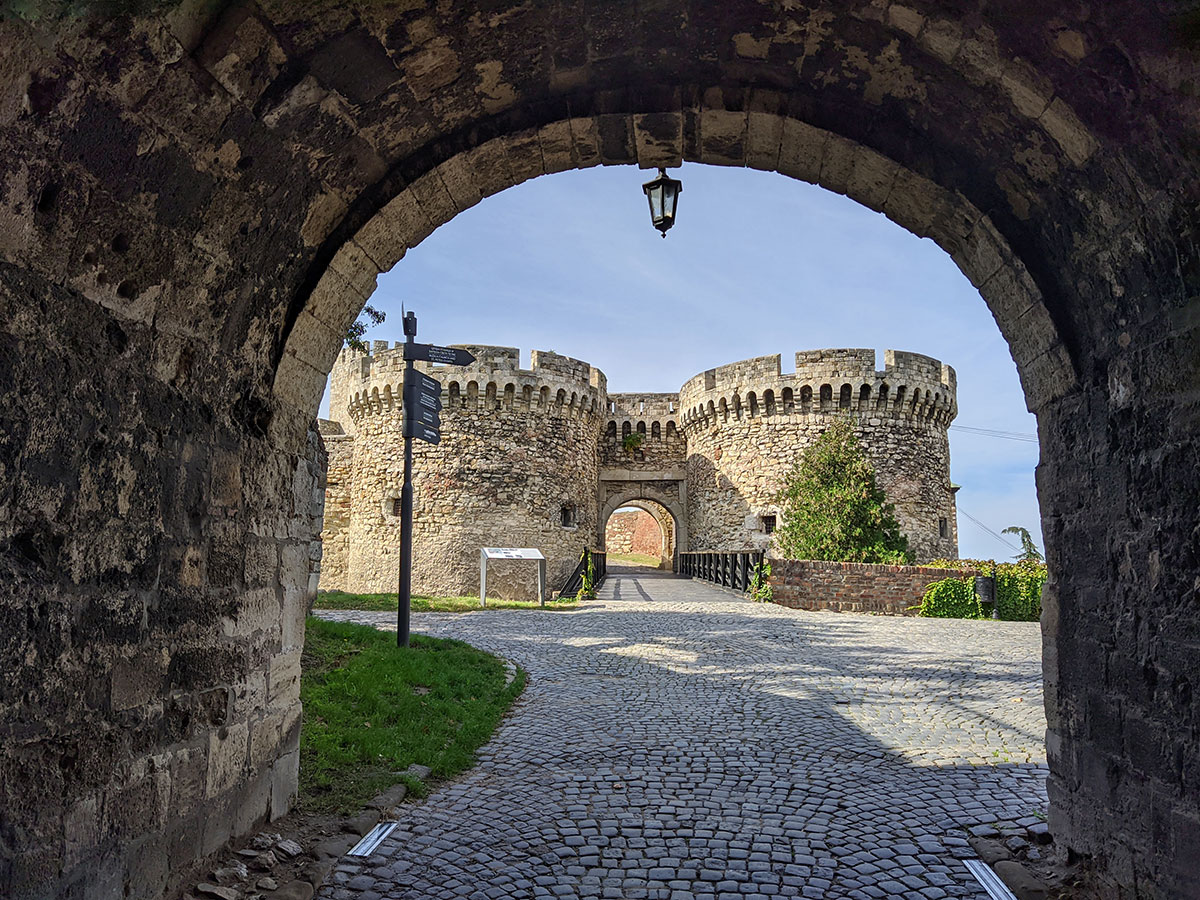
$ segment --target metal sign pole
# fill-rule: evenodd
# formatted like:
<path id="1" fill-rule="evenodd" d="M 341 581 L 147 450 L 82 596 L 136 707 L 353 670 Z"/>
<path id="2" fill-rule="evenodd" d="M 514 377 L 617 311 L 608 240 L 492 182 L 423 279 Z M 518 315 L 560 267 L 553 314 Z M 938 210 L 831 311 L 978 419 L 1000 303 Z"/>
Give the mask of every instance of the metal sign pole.
<path id="1" fill-rule="evenodd" d="M 398 596 L 397 647 L 408 648 L 410 641 L 412 544 L 413 507 L 412 466 L 412 438 L 406 434 L 404 441 L 404 457 L 403 484 L 401 496 L 401 545 Z M 409 312 L 404 318 L 404 329 L 407 344 L 412 345 L 415 341 L 417 322 L 414 313 Z M 406 360 L 405 384 L 412 383 L 416 370 L 413 358 Z M 406 419 L 410 411 L 404 410 Z"/>

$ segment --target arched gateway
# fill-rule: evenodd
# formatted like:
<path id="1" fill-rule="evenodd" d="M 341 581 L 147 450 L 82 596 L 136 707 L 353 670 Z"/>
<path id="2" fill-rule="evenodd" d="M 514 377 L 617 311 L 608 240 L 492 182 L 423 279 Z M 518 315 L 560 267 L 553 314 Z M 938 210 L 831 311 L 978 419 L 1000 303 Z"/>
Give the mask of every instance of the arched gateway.
<path id="1" fill-rule="evenodd" d="M 0 651 L 6 676 L 0 699 L 1 891 L 12 898 L 154 894 L 166 871 L 288 807 L 295 784 L 300 631 L 321 514 L 321 444 L 311 421 L 343 333 L 384 271 L 436 227 L 488 195 L 544 173 L 598 164 L 675 165 L 682 159 L 773 170 L 842 192 L 940 244 L 980 289 L 1009 344 L 1042 440 L 1038 480 L 1051 573 L 1043 620 L 1052 828 L 1064 846 L 1093 858 L 1098 896 L 1194 896 L 1200 815 L 1196 557 L 1200 286 L 1200 110 L 1194 19 L 1161 2 L 1067 3 L 1021 13 L 986 2 L 633 3 L 441 4 L 435 8 L 331 1 L 323 4 L 148 5 L 144 17 L 78 20 L 50 1 L 0 25 L 0 144 L 6 168 L 0 208 L 0 573 L 7 588 Z"/>

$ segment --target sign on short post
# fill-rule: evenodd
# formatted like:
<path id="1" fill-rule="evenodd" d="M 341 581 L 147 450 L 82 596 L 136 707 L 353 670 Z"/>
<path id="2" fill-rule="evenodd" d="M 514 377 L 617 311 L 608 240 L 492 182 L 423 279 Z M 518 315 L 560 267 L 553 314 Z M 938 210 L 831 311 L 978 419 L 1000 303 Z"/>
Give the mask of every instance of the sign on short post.
<path id="1" fill-rule="evenodd" d="M 481 580 L 480 595 L 481 607 L 486 607 L 486 588 L 487 564 L 489 559 L 522 560 L 537 560 L 537 594 L 539 605 L 544 606 L 546 594 L 546 575 L 547 569 L 545 557 L 540 551 L 534 548 L 490 548 L 481 548 Z"/>

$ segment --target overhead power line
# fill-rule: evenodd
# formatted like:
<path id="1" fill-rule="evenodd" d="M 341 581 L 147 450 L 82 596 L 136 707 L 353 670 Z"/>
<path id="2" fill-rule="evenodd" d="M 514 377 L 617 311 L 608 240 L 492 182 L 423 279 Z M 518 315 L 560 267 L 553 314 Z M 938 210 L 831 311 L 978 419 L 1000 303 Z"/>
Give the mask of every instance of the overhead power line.
<path id="1" fill-rule="evenodd" d="M 1010 543 L 998 533 L 994 531 L 984 523 L 967 512 L 959 505 L 956 509 L 965 516 L 972 522 L 1005 546 L 1017 553 L 1022 552 L 1019 548 Z"/>
<path id="2" fill-rule="evenodd" d="M 1008 440 L 1032 443 L 1038 443 L 1037 435 L 1026 433 L 1019 433 L 960 425 L 951 425 L 950 429 L 978 435 Z"/>

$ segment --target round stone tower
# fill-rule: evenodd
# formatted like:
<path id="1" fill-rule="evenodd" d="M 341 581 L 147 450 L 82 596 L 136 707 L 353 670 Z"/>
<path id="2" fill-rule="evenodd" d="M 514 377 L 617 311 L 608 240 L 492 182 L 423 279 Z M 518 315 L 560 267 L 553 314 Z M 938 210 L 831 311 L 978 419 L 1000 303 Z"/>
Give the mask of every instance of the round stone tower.
<path id="1" fill-rule="evenodd" d="M 418 369 L 442 382 L 441 444 L 435 446 L 414 440 L 413 590 L 430 595 L 469 595 L 479 590 L 479 550 L 483 546 L 536 547 L 547 557 L 549 588 L 557 588 L 568 576 L 585 545 L 593 545 L 597 528 L 598 435 L 607 402 L 605 374 L 588 364 L 550 352 L 533 351 L 531 369 L 520 369 L 518 349 L 458 344 L 477 358 L 469 367 L 418 365 Z M 344 349 L 331 374 L 331 419 L 321 425 L 330 455 L 327 507 L 346 513 L 326 517 L 321 587 L 359 592 L 395 592 L 399 561 L 403 442 L 402 433 L 403 345 L 376 341 L 370 355 Z M 492 562 L 488 574 L 489 591 L 508 598 L 533 599 L 536 572 L 529 563 Z"/>
<path id="2" fill-rule="evenodd" d="M 834 349 L 797 352 L 794 374 L 781 374 L 780 355 L 756 358 L 709 370 L 690 379 L 679 392 L 687 450 L 688 524 L 691 550 L 716 550 L 768 546 L 780 512 L 775 499 L 791 466 L 836 416 L 848 416 L 875 468 L 879 485 L 885 490 L 917 561 L 958 556 L 954 487 L 950 484 L 948 427 L 957 413 L 955 370 L 924 355 L 887 350 L 883 370 L 876 370 L 874 350 Z"/>

